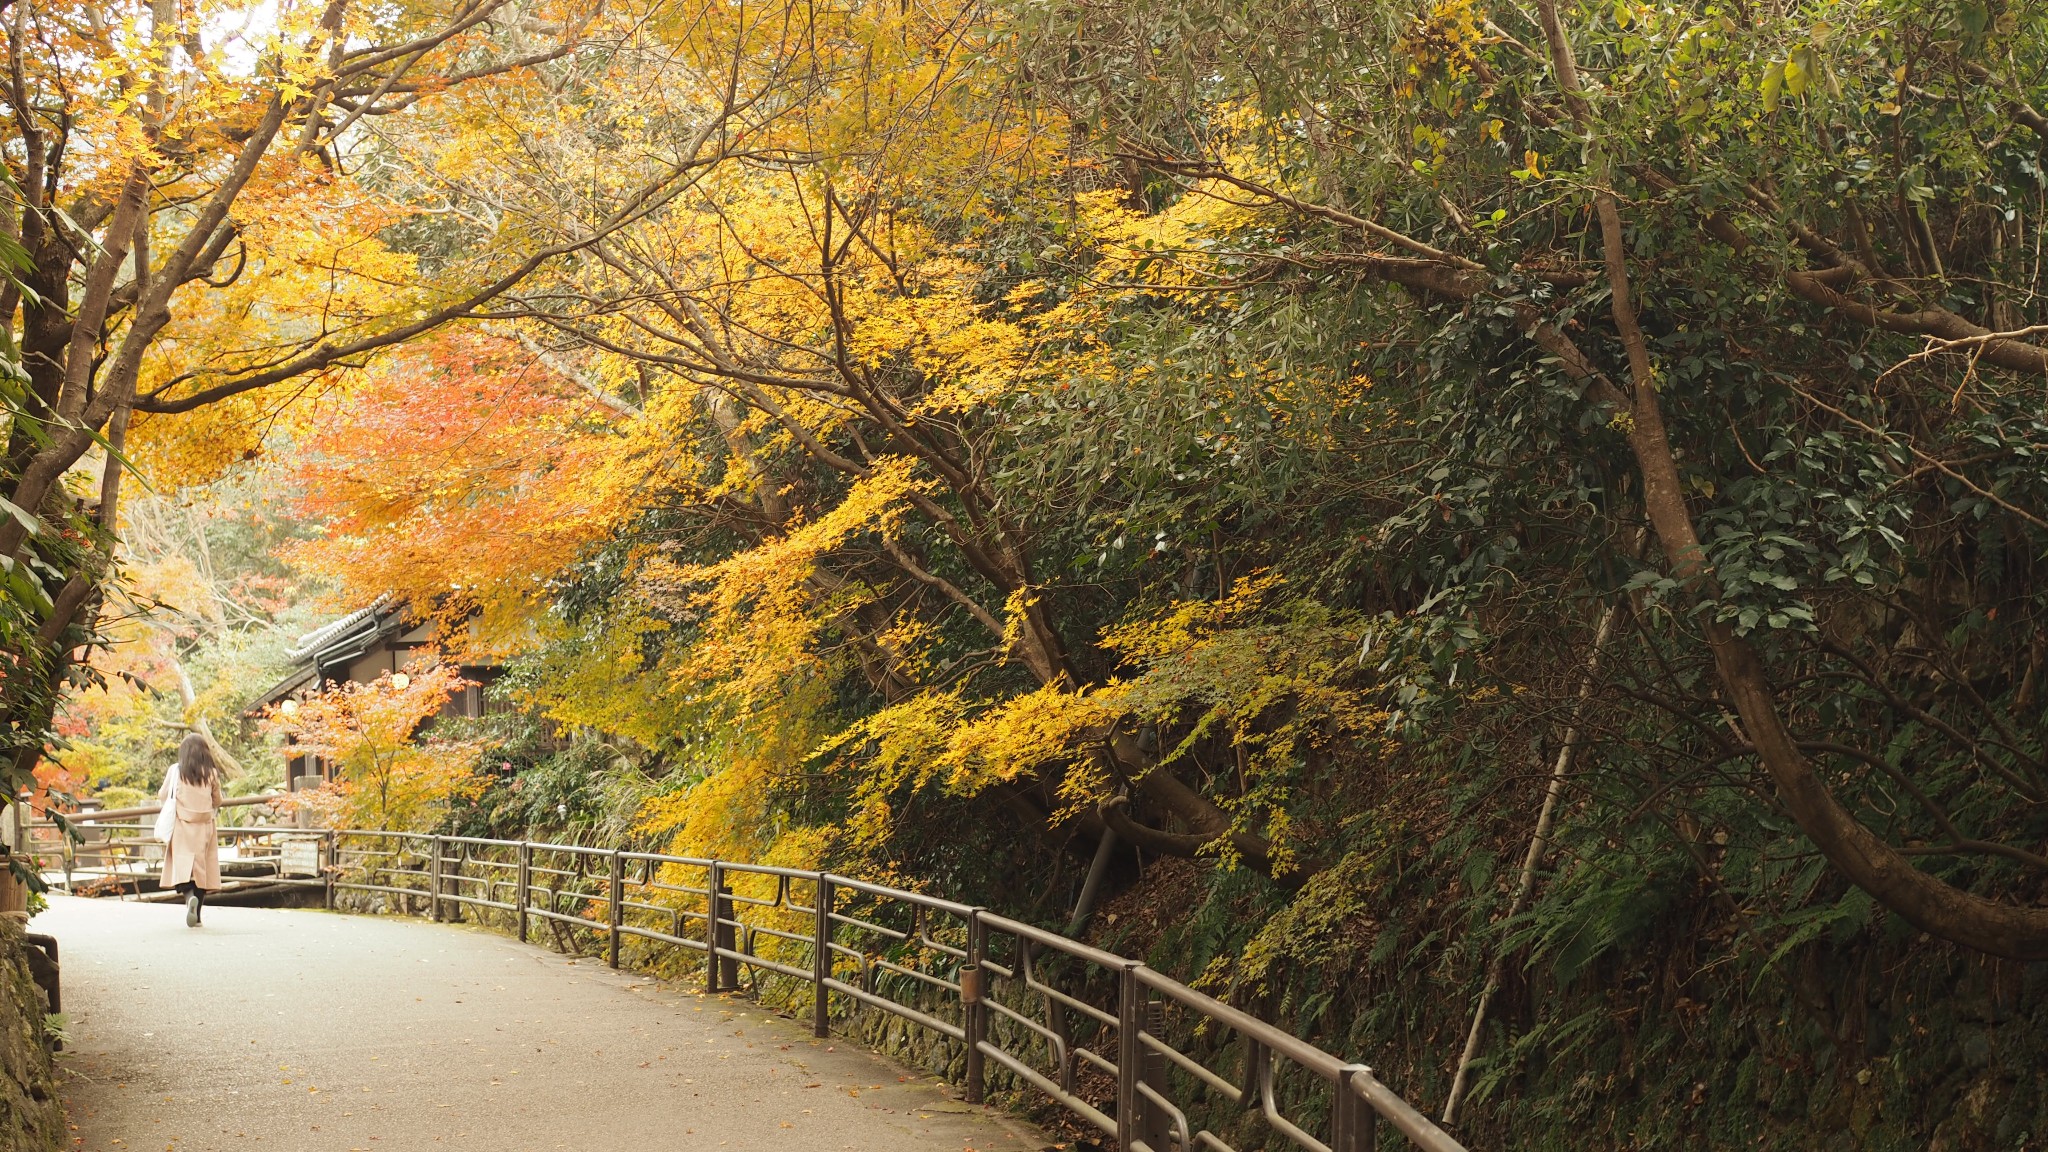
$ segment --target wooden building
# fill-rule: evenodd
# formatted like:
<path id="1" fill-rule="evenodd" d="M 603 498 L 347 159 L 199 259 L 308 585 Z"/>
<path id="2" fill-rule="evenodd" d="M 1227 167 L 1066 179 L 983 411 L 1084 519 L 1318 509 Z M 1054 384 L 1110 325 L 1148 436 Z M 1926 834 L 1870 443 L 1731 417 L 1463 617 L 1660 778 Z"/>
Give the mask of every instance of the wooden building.
<path id="1" fill-rule="evenodd" d="M 247 707 L 243 715 L 252 717 L 267 707 L 330 685 L 373 682 L 381 676 L 400 673 L 425 663 L 428 651 L 436 648 L 436 623 L 411 623 L 402 606 L 383 598 L 302 637 L 287 656 L 299 666 Z M 505 710 L 509 707 L 486 699 L 485 692 L 504 672 L 496 665 L 461 665 L 458 670 L 472 684 L 451 697 L 440 713 L 445 718 L 477 717 Z M 334 766 L 313 755 L 293 755 L 286 745 L 287 776 L 291 790 L 317 786 L 334 776 Z"/>

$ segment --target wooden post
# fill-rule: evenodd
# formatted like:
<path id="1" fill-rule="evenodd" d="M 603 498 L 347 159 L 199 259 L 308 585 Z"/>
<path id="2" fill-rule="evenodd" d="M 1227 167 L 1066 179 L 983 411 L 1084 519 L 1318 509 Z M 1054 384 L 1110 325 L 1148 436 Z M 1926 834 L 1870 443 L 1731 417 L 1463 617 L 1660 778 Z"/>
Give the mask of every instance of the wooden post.
<path id="1" fill-rule="evenodd" d="M 832 956 L 834 887 L 828 873 L 820 871 L 816 879 L 816 896 L 813 969 L 814 993 L 813 1032 L 815 1037 L 823 1038 L 830 1035 L 830 1005 L 828 984 L 833 972 Z"/>
<path id="2" fill-rule="evenodd" d="M 623 861 L 620 849 L 615 848 L 610 854 L 610 871 L 608 889 L 608 964 L 611 968 L 618 969 L 621 937 L 623 890 Z"/>

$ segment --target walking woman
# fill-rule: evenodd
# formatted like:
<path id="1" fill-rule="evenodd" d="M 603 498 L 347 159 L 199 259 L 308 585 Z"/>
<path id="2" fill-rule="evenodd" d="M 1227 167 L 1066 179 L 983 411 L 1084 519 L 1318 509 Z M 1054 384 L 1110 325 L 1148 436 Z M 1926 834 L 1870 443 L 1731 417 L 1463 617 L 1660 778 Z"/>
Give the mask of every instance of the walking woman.
<path id="1" fill-rule="evenodd" d="M 219 768 L 205 738 L 194 732 L 181 741 L 176 765 L 167 773 L 158 801 L 174 808 L 174 822 L 166 842 L 160 885 L 185 895 L 187 927 L 199 927 L 205 892 L 221 889 L 216 815 L 222 799 Z"/>

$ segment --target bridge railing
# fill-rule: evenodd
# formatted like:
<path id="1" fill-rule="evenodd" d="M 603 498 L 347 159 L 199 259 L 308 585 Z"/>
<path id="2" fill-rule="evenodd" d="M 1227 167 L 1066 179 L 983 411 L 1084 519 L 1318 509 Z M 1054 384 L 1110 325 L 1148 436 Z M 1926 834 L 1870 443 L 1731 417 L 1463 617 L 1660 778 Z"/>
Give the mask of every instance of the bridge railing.
<path id="1" fill-rule="evenodd" d="M 1371 1152 L 1384 1127 L 1426 1152 L 1464 1152 L 1463 1146 L 1378 1081 L 1368 1066 L 1349 1062 L 1135 961 L 985 909 L 824 872 L 575 845 L 366 830 L 320 830 L 259 826 L 219 829 L 267 883 L 320 889 L 329 908 L 370 901 L 398 911 L 496 922 L 526 941 L 542 925 L 565 944 L 597 946 L 616 969 L 625 950 L 677 951 L 701 963 L 706 990 L 807 997 L 814 1034 L 823 1038 L 863 1007 L 925 1032 L 961 1055 L 957 1076 L 970 1102 L 983 1103 L 994 1080 L 1041 1094 L 1134 1152 L 1237 1152 L 1238 1145 L 1323 1152 Z M 69 819 L 127 829 L 121 844 L 146 837 L 152 806 Z M 38 822 L 38 853 L 51 860 L 76 846 L 55 824 Z"/>
<path id="2" fill-rule="evenodd" d="M 46 817 L 28 823 L 29 851 L 46 880 L 63 891 L 78 893 L 139 891 L 144 880 L 160 869 L 164 846 L 152 838 L 152 824 L 161 806 L 153 804 L 122 809 L 58 814 L 58 820 Z M 266 823 L 242 826 L 223 823 L 217 828 L 221 841 L 230 849 L 223 867 L 234 879 L 247 882 L 324 888 L 322 869 L 327 834 L 321 830 Z M 225 799 L 222 808 L 263 818 L 280 797 L 270 794 Z"/>
<path id="3" fill-rule="evenodd" d="M 1135 961 L 988 910 L 829 873 L 577 845 L 344 829 L 323 834 L 324 876 L 331 906 L 340 893 L 359 893 L 402 911 L 490 921 L 527 939 L 543 928 L 564 943 L 593 946 L 616 968 L 624 952 L 684 954 L 701 965 L 707 991 L 776 992 L 797 1008 L 807 999 L 814 1034 L 824 1037 L 862 1006 L 937 1038 L 960 1055 L 956 1075 L 971 1102 L 983 1102 L 993 1080 L 1042 1094 L 1133 1152 L 1236 1152 L 1237 1147 L 1368 1152 L 1385 1129 L 1430 1152 L 1463 1152 L 1463 1146 L 1381 1083 L 1366 1066 L 1343 1059 Z"/>

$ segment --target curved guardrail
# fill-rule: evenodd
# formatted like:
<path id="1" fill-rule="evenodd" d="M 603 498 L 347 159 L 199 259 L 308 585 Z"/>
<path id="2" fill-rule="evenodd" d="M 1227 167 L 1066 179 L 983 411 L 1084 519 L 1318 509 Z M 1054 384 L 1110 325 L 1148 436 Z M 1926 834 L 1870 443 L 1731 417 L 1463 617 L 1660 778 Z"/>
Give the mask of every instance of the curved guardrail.
<path id="1" fill-rule="evenodd" d="M 623 949 L 679 950 L 701 961 L 706 990 L 771 992 L 778 983 L 789 1001 L 808 997 L 812 1028 L 822 1038 L 857 1005 L 892 1016 L 957 1046 L 959 1079 L 970 1102 L 983 1102 L 995 1077 L 1040 1093 L 1134 1152 L 1236 1152 L 1231 1135 L 1268 1147 L 1271 1134 L 1306 1152 L 1369 1152 L 1384 1126 L 1426 1152 L 1464 1152 L 1463 1146 L 1380 1082 L 1366 1066 L 1342 1059 L 1132 960 L 988 910 L 825 872 L 584 846 L 378 831 L 234 829 L 245 859 L 274 859 L 274 883 L 321 889 L 330 909 L 355 892 L 437 920 L 462 916 L 495 919 L 527 941 L 541 925 L 570 944 L 579 932 L 619 968 Z"/>

